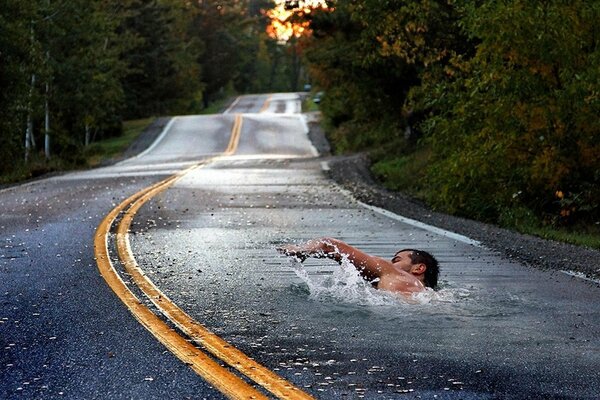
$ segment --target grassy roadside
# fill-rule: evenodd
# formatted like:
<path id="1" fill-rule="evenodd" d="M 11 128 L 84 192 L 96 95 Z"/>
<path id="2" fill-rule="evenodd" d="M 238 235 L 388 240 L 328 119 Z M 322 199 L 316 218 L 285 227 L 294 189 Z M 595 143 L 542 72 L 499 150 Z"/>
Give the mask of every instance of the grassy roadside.
<path id="1" fill-rule="evenodd" d="M 76 162 L 66 162 L 57 157 L 55 157 L 48 161 L 44 159 L 43 154 L 37 153 L 33 153 L 29 162 L 16 165 L 10 173 L 0 176 L 0 186 L 7 186 L 42 176 L 51 173 L 98 166 L 103 162 L 117 157 L 123 153 L 136 138 L 140 135 L 142 131 L 154 121 L 154 118 L 141 119 L 123 122 L 123 133 L 121 136 L 98 141 L 83 149 L 78 157 Z"/>
<path id="2" fill-rule="evenodd" d="M 514 228 L 520 232 L 540 237 L 546 239 L 569 243 L 576 245 L 583 246 L 600 250 L 600 227 L 597 225 L 585 226 L 581 226 L 577 228 L 570 228 L 558 229 L 547 226 L 533 225 L 525 225 Z"/>
<path id="3" fill-rule="evenodd" d="M 8 174 L 0 175 L 0 187 L 7 186 L 42 176 L 51 173 L 76 169 L 96 167 L 110 160 L 119 158 L 149 125 L 154 121 L 156 117 L 151 117 L 142 119 L 123 121 L 123 134 L 117 137 L 97 141 L 82 150 L 76 158 L 77 162 L 67 162 L 56 157 L 48 161 L 44 159 L 43 154 L 32 153 L 30 161 L 26 164 L 22 163 L 15 165 L 13 170 Z M 214 114 L 221 113 L 231 102 L 231 98 L 224 98 L 210 104 L 210 106 L 200 111 L 199 114 Z"/>
<path id="4" fill-rule="evenodd" d="M 123 133 L 121 136 L 95 142 L 86 149 L 86 166 L 93 167 L 100 165 L 104 161 L 113 159 L 119 157 L 155 119 L 154 116 L 149 118 L 133 120 L 123 122 Z M 222 112 L 229 103 L 231 99 L 225 98 L 212 103 L 207 107 L 198 113 L 204 115 L 211 114 L 217 114 Z"/>
<path id="5" fill-rule="evenodd" d="M 85 165 L 89 167 L 95 167 L 108 160 L 117 158 L 130 146 L 133 141 L 137 139 L 144 129 L 145 129 L 156 119 L 152 117 L 143 119 L 133 120 L 123 122 L 123 134 L 120 136 L 98 141 L 91 144 L 85 151 Z"/>
<path id="6" fill-rule="evenodd" d="M 302 103 L 302 112 L 312 112 L 319 111 L 319 107 L 318 104 L 314 102 L 314 96 L 307 96 Z"/>
<path id="7" fill-rule="evenodd" d="M 429 153 L 427 148 L 421 148 L 412 153 L 397 157 L 382 159 L 372 165 L 371 169 L 374 176 L 390 190 L 401 191 L 426 202 L 428 196 L 425 172 Z M 600 249 L 600 225 L 593 221 L 571 227 L 558 228 L 546 224 L 530 215 L 526 218 L 522 218 L 516 223 L 500 225 L 504 228 L 515 230 L 519 232 L 536 236 L 543 238 L 596 249 Z M 518 213 L 522 210 L 514 210 L 514 213 Z M 374 160 L 380 157 L 373 157 Z"/>
<path id="8" fill-rule="evenodd" d="M 232 101 L 232 98 L 222 98 L 224 99 L 217 100 L 212 103 L 206 108 L 203 109 L 198 113 L 202 115 L 217 114 L 222 113 Z M 234 100 L 236 96 L 233 96 Z"/>

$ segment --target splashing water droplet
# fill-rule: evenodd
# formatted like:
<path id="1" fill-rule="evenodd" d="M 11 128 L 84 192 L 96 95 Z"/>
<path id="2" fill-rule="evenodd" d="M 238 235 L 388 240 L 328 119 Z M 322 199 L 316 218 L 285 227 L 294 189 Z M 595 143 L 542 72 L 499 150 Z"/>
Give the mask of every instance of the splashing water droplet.
<path id="1" fill-rule="evenodd" d="M 299 259 L 290 258 L 291 265 L 295 273 L 308 288 L 309 297 L 316 300 L 328 302 L 332 300 L 337 300 L 337 302 L 362 306 L 408 306 L 447 303 L 456 303 L 471 296 L 470 290 L 455 288 L 444 288 L 437 291 L 427 288 L 423 291 L 409 295 L 394 293 L 375 289 L 370 282 L 363 279 L 352 263 L 346 258 L 342 259 L 341 265 L 333 270 L 332 274 L 325 277 L 311 275 L 304 266 Z"/>
<path id="2" fill-rule="evenodd" d="M 343 303 L 348 303 L 358 305 L 390 305 L 399 302 L 398 296 L 392 293 L 380 291 L 373 288 L 371 284 L 363 279 L 353 265 L 347 259 L 343 259 L 340 267 L 335 268 L 332 274 L 323 278 L 319 277 L 311 276 L 302 264 L 297 260 L 292 260 L 292 265 L 295 273 L 306 285 L 309 291 L 309 295 L 312 299 L 328 301 L 333 299 Z"/>

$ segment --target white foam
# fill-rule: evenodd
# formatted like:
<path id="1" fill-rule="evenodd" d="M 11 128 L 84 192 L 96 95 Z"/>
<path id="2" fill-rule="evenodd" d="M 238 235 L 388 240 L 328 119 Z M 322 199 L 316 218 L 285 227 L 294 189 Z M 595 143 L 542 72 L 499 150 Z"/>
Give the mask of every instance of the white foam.
<path id="1" fill-rule="evenodd" d="M 341 265 L 333 270 L 333 274 L 325 276 L 312 275 L 298 259 L 292 258 L 291 264 L 295 273 L 308 288 L 310 298 L 318 301 L 329 302 L 333 300 L 341 304 L 348 304 L 364 306 L 407 306 L 448 303 L 457 303 L 471 296 L 469 291 L 465 289 L 456 289 L 446 288 L 436 291 L 429 288 L 422 292 L 406 295 L 379 290 L 372 287 L 371 283 L 363 279 L 349 260 L 343 259 Z"/>

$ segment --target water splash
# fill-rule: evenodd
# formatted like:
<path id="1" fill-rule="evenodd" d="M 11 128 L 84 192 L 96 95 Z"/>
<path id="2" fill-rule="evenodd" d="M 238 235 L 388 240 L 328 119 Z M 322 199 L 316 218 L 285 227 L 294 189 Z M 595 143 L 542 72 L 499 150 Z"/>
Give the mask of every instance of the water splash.
<path id="1" fill-rule="evenodd" d="M 425 291 L 413 294 L 412 297 L 420 304 L 432 304 L 451 303 L 449 304 L 463 302 L 472 297 L 472 294 L 470 290 L 462 288 L 455 288 L 445 287 L 435 291 L 427 287 Z"/>
<path id="2" fill-rule="evenodd" d="M 308 288 L 310 298 L 320 300 L 336 300 L 340 302 L 364 305 L 383 305 L 391 303 L 388 294 L 383 295 L 371 287 L 371 284 L 362 279 L 358 272 L 347 260 L 343 260 L 342 264 L 339 268 L 335 268 L 333 274 L 325 277 L 321 277 L 311 276 L 302 264 L 297 259 L 291 263 L 295 273 L 303 282 Z"/>
<path id="3" fill-rule="evenodd" d="M 328 303 L 333 300 L 337 303 L 364 306 L 403 306 L 448 303 L 456 303 L 470 296 L 470 292 L 465 289 L 446 288 L 436 291 L 428 288 L 422 292 L 406 295 L 378 290 L 372 287 L 371 283 L 364 280 L 356 269 L 348 259 L 343 258 L 340 266 L 335 268 L 332 274 L 324 277 L 310 274 L 300 260 L 292 257 L 290 261 L 294 272 L 306 287 L 309 298 Z"/>

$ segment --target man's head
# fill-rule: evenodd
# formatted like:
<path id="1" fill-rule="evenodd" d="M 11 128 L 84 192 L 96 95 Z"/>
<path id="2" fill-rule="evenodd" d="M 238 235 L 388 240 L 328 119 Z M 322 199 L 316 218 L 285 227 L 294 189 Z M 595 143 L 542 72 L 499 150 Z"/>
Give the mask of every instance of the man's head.
<path id="1" fill-rule="evenodd" d="M 437 285 L 439 270 L 439 266 L 437 260 L 429 253 L 423 250 L 409 249 L 402 249 L 396 253 L 391 263 L 402 263 L 401 268 L 416 275 L 423 275 L 423 282 L 425 286 L 435 289 Z M 405 262 L 401 262 L 404 257 Z"/>

